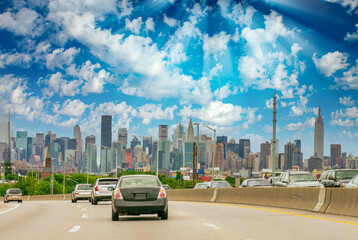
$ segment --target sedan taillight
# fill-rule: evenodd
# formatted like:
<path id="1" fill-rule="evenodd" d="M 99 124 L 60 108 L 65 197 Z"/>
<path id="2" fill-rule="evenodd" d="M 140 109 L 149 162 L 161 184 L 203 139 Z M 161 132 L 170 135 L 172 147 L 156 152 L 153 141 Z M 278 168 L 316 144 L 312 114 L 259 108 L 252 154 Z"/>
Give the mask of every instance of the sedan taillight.
<path id="1" fill-rule="evenodd" d="M 161 188 L 159 194 L 158 193 L 158 198 L 165 198 L 166 197 L 166 193 L 164 189 L 165 188 Z"/>
<path id="2" fill-rule="evenodd" d="M 78 191 L 76 190 L 75 194 L 78 195 Z"/>
<path id="3" fill-rule="evenodd" d="M 95 189 L 95 191 L 99 191 L 98 186 L 96 186 Z"/>
<path id="4" fill-rule="evenodd" d="M 116 189 L 114 192 L 114 198 L 117 199 L 123 199 L 122 195 L 119 189 Z"/>

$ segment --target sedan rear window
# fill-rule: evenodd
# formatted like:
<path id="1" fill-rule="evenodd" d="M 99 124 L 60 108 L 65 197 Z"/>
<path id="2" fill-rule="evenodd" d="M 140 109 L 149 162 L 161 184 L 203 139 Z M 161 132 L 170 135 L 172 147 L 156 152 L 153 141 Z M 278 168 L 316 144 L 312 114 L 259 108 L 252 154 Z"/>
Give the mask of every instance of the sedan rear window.
<path id="1" fill-rule="evenodd" d="M 9 192 L 9 194 L 21 194 L 22 193 L 20 189 L 10 189 Z"/>
<path id="2" fill-rule="evenodd" d="M 119 188 L 120 187 L 159 187 L 160 185 L 156 178 L 152 177 L 126 177 L 121 180 Z"/>
<path id="3" fill-rule="evenodd" d="M 110 179 L 106 179 L 104 180 L 100 180 L 98 181 L 98 185 L 113 185 L 117 184 L 118 180 L 119 179 L 112 179 L 114 180 Z"/>
<path id="4" fill-rule="evenodd" d="M 336 174 L 337 179 L 351 179 L 356 175 L 358 174 L 358 170 L 346 170 L 342 171 L 337 171 Z"/>
<path id="5" fill-rule="evenodd" d="M 313 181 L 317 181 L 317 179 L 314 175 L 310 174 L 293 174 L 291 175 L 290 176 L 290 181 L 296 182 Z"/>
<path id="6" fill-rule="evenodd" d="M 227 182 L 212 182 L 212 188 L 229 188 L 230 186 L 231 185 Z"/>
<path id="7" fill-rule="evenodd" d="M 80 190 L 91 190 L 91 186 L 89 185 L 79 185 L 77 189 Z"/>
<path id="8" fill-rule="evenodd" d="M 252 180 L 247 182 L 249 183 L 247 184 L 249 187 L 258 186 L 270 186 L 269 182 L 266 180 Z"/>

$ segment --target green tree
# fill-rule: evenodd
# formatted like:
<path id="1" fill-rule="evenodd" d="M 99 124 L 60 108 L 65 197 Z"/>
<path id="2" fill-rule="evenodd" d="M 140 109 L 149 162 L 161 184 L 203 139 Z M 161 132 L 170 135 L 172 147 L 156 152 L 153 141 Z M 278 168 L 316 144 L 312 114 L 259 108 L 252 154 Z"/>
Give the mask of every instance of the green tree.
<path id="1" fill-rule="evenodd" d="M 233 187 L 235 187 L 235 177 L 233 177 L 229 176 L 224 179 L 228 182 L 229 182 L 229 184 Z"/>
<path id="2" fill-rule="evenodd" d="M 9 173 L 5 175 L 5 179 L 8 181 L 18 180 L 16 179 L 18 179 L 18 175 L 17 174 Z"/>

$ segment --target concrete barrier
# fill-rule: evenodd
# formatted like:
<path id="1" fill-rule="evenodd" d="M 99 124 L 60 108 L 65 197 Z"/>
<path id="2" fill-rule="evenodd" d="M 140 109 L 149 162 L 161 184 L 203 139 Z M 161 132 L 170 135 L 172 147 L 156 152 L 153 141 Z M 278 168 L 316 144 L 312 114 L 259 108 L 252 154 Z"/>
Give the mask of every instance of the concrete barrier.
<path id="1" fill-rule="evenodd" d="M 341 215 L 348 216 L 358 217 L 358 189 L 348 188 L 339 188 L 335 189 L 331 189 L 331 196 L 330 201 L 326 209 L 325 208 L 325 213 Z"/>
<path id="2" fill-rule="evenodd" d="M 215 189 L 211 188 L 209 189 L 186 189 L 170 190 L 166 191 L 168 196 L 169 201 L 186 201 L 205 202 L 210 202 L 213 198 Z"/>

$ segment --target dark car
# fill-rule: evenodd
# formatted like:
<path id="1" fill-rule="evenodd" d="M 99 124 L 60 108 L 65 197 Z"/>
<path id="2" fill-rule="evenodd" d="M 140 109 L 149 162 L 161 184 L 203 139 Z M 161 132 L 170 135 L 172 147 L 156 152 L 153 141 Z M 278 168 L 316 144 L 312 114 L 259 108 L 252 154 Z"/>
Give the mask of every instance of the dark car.
<path id="1" fill-rule="evenodd" d="M 320 182 L 326 187 L 344 187 L 349 183 L 352 178 L 358 174 L 358 169 L 333 169 L 329 170 L 323 171 L 319 179 Z"/>
<path id="2" fill-rule="evenodd" d="M 152 214 L 157 214 L 160 218 L 165 220 L 168 219 L 168 202 L 167 195 L 158 178 L 152 175 L 125 175 L 127 176 L 122 176 L 113 191 L 112 198 L 112 221 L 119 221 L 119 215 L 129 215 Z"/>

